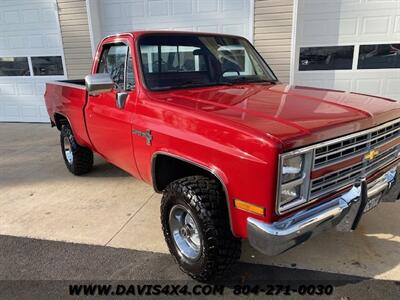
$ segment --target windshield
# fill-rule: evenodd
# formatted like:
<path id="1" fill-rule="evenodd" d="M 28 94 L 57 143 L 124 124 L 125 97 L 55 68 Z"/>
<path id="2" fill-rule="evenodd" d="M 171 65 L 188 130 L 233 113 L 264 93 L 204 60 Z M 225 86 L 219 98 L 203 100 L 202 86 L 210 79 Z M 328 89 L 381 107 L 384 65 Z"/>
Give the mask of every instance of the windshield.
<path id="1" fill-rule="evenodd" d="M 139 45 L 143 76 L 147 87 L 152 90 L 160 90 L 189 87 L 219 85 L 258 82 L 273 82 L 277 80 L 269 68 L 254 49 L 245 39 L 227 36 L 185 35 L 150 35 L 142 37 L 139 41 Z"/>

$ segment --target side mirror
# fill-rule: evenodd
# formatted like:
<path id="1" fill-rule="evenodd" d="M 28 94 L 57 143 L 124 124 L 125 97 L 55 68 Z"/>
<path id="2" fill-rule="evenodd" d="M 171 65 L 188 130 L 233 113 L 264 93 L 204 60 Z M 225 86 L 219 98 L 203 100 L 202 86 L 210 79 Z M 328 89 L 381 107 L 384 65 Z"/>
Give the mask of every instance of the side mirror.
<path id="1" fill-rule="evenodd" d="M 94 96 L 101 94 L 99 93 L 109 92 L 112 90 L 115 84 L 108 73 L 97 73 L 99 74 L 95 74 L 87 75 L 85 78 L 85 82 L 86 88 L 89 94 L 89 95 Z"/>

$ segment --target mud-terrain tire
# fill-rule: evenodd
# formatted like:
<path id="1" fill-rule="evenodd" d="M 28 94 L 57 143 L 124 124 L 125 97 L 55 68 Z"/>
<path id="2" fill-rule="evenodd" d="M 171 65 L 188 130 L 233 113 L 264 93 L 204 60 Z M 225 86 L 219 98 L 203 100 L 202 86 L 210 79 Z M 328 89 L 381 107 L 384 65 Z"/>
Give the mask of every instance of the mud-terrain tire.
<path id="1" fill-rule="evenodd" d="M 228 212 L 225 196 L 220 184 L 216 180 L 201 176 L 191 176 L 173 182 L 164 190 L 161 205 L 161 220 L 164 236 L 170 252 L 176 260 L 181 270 L 196 280 L 203 282 L 213 282 L 222 278 L 222 276 L 229 268 L 234 263 L 240 258 L 241 250 L 241 240 L 233 236 L 230 228 Z"/>
<path id="2" fill-rule="evenodd" d="M 60 132 L 60 137 L 61 151 L 66 165 L 68 169 L 72 174 L 77 175 L 82 175 L 86 173 L 90 172 L 93 166 L 93 153 L 90 149 L 81 146 L 77 144 L 73 135 L 71 128 L 67 125 L 63 125 Z"/>

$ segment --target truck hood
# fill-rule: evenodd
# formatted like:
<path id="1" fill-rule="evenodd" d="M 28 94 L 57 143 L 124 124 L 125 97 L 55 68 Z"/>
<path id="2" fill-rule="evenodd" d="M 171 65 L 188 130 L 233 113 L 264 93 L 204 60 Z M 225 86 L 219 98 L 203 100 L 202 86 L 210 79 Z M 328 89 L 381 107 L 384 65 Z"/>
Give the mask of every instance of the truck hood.
<path id="1" fill-rule="evenodd" d="M 400 117 L 400 103 L 394 100 L 380 97 L 340 91 L 297 86 L 265 84 L 242 84 L 244 85 L 222 86 L 176 90 L 172 91 L 152 93 L 159 100 L 167 101 L 171 104 L 193 110 L 198 110 L 210 113 L 221 118 L 240 123 L 245 126 L 255 129 L 261 133 L 279 140 L 285 150 L 292 149 L 341 136 L 375 126 Z"/>

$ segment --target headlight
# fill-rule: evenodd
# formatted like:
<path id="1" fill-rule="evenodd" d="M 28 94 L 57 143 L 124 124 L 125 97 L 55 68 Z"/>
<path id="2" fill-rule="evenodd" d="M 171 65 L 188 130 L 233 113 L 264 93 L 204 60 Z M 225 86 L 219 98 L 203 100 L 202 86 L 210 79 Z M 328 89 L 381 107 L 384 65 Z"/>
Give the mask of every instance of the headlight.
<path id="1" fill-rule="evenodd" d="M 280 205 L 283 206 L 299 198 L 301 194 L 301 186 L 299 183 L 299 185 L 288 187 L 283 187 L 281 188 L 281 192 Z"/>
<path id="2" fill-rule="evenodd" d="M 302 175 L 302 170 L 304 158 L 304 154 L 300 154 L 295 156 L 283 158 L 282 167 L 282 183 L 285 183 L 301 177 Z"/>
<path id="3" fill-rule="evenodd" d="M 279 214 L 291 210 L 308 201 L 308 196 L 312 158 L 312 151 L 305 152 L 299 151 L 287 153 L 281 155 L 279 161 L 279 174 L 277 192 L 277 213 Z"/>

